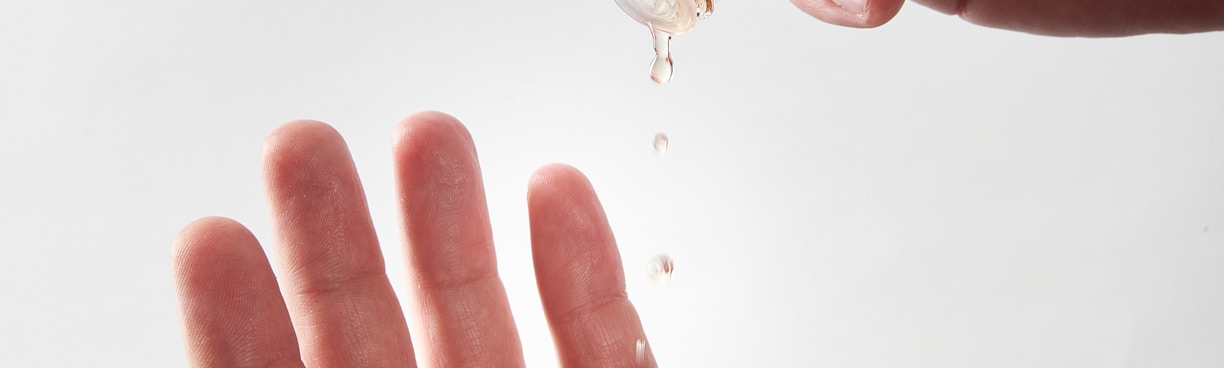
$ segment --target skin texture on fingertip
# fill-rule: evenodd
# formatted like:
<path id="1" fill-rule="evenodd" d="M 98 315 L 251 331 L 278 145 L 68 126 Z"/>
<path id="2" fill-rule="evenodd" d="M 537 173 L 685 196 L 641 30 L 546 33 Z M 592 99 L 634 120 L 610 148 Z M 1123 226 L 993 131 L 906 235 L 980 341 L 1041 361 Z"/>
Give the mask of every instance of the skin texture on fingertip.
<path id="1" fill-rule="evenodd" d="M 792 3 L 806 13 L 827 23 L 854 28 L 874 28 L 884 25 L 895 17 L 904 4 L 904 0 L 857 0 L 864 2 L 863 11 L 855 10 L 856 6 L 848 6 L 833 0 L 791 0 Z M 849 0 L 839 0 L 845 2 Z"/>

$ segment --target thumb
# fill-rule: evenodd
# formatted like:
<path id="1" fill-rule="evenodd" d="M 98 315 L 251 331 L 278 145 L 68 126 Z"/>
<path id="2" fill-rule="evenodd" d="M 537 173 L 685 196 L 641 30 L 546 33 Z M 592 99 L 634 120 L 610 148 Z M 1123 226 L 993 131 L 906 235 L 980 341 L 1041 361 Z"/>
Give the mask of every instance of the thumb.
<path id="1" fill-rule="evenodd" d="M 884 24 L 891 20 L 900 10 L 905 0 L 791 0 L 791 2 L 805 12 L 818 19 L 836 25 L 859 28 L 873 28 Z"/>

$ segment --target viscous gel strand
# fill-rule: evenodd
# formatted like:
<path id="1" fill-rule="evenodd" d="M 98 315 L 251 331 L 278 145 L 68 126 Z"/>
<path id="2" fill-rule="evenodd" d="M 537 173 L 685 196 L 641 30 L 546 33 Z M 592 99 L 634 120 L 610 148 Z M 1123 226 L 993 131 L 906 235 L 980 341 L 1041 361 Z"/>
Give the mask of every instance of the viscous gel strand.
<path id="1" fill-rule="evenodd" d="M 633 19 L 646 26 L 651 30 L 656 55 L 650 69 L 652 79 L 658 83 L 665 83 L 671 79 L 673 72 L 673 64 L 670 52 L 670 41 L 673 36 L 689 32 L 695 25 L 698 20 L 704 19 L 712 14 L 715 0 L 615 0 L 618 5 Z"/>

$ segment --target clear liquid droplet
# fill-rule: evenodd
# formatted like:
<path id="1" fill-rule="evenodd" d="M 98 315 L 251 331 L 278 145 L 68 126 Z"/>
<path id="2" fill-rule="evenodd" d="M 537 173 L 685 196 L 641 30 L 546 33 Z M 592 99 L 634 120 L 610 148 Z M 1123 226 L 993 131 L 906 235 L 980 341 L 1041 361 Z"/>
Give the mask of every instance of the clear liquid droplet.
<path id="1" fill-rule="evenodd" d="M 669 139 L 667 135 L 660 132 L 655 135 L 653 142 L 653 146 L 656 153 L 661 155 L 666 154 L 669 144 Z"/>
<path id="2" fill-rule="evenodd" d="M 646 345 L 644 341 L 640 339 L 636 341 L 636 346 L 635 353 L 636 361 L 639 365 L 645 362 Z"/>
<path id="3" fill-rule="evenodd" d="M 665 83 L 671 80 L 673 73 L 673 62 L 670 52 L 670 43 L 672 35 L 665 32 L 652 29 L 652 33 L 654 37 L 654 45 L 655 57 L 651 66 L 651 79 L 660 84 Z"/>
<path id="4" fill-rule="evenodd" d="M 664 283 L 671 280 L 674 269 L 674 261 L 669 255 L 660 255 L 651 259 L 650 263 L 648 265 L 648 274 L 654 282 Z"/>

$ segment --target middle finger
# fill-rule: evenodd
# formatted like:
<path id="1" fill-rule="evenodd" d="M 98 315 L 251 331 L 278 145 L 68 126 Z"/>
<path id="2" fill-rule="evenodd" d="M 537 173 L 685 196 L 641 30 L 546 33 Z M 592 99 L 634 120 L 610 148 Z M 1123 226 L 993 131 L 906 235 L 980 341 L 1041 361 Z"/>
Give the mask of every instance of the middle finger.
<path id="1" fill-rule="evenodd" d="M 265 149 L 265 175 L 282 253 L 280 259 L 287 275 L 286 298 L 306 365 L 312 367 L 404 367 L 413 365 L 413 353 L 402 311 L 384 269 L 384 262 L 367 208 L 365 196 L 346 145 L 338 133 L 329 126 L 316 122 L 297 122 L 284 125 L 269 137 Z"/>
<path id="2" fill-rule="evenodd" d="M 426 334 L 417 336 L 418 350 L 423 366 L 452 367 L 511 367 L 524 365 L 520 342 L 503 286 L 498 273 L 483 185 L 474 145 L 467 130 L 454 117 L 429 111 L 409 117 L 399 128 L 394 149 L 400 200 L 406 236 L 410 291 L 420 308 L 416 327 Z"/>

